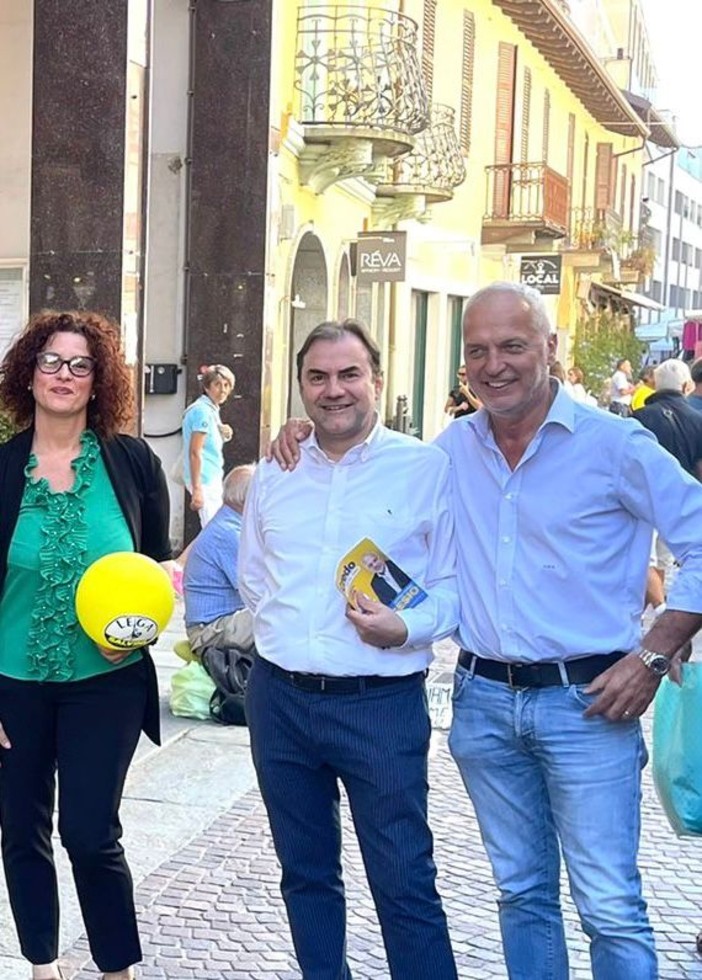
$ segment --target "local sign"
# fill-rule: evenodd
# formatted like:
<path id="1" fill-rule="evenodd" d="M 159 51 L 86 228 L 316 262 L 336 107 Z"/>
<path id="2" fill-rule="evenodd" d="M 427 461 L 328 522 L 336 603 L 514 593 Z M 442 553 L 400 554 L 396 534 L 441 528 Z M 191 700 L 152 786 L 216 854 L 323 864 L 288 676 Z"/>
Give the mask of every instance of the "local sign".
<path id="1" fill-rule="evenodd" d="M 532 255 L 521 257 L 520 270 L 520 279 L 521 283 L 532 287 L 543 294 L 559 294 L 561 287 L 562 255 Z"/>
<path id="2" fill-rule="evenodd" d="M 358 234 L 356 257 L 356 273 L 358 282 L 397 282 L 405 280 L 406 270 L 406 232 L 362 232 Z"/>

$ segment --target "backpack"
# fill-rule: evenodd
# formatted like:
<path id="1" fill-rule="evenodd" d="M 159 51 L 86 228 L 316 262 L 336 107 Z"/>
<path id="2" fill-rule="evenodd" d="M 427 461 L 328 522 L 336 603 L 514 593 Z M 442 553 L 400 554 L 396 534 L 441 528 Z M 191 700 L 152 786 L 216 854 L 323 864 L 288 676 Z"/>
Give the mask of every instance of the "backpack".
<path id="1" fill-rule="evenodd" d="M 244 704 L 246 685 L 255 655 L 255 648 L 223 647 L 206 647 L 201 654 L 202 665 L 215 685 L 215 689 L 211 696 L 209 706 L 211 718 L 222 724 L 246 726 Z"/>

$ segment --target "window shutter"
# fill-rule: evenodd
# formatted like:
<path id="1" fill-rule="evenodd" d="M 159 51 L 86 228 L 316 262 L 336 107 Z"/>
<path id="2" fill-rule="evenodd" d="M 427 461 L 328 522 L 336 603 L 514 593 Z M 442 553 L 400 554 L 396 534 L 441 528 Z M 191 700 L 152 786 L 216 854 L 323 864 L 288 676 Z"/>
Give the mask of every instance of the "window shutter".
<path id="1" fill-rule="evenodd" d="M 495 142 L 495 165 L 512 163 L 513 141 L 515 76 L 516 64 L 516 46 L 505 42 L 499 42 L 498 55 Z M 493 211 L 495 217 L 508 218 L 511 187 L 511 172 L 507 168 L 495 172 Z"/>
<path id="2" fill-rule="evenodd" d="M 422 70 L 428 99 L 431 104 L 433 94 L 433 78 L 437 0 L 424 0 L 422 28 Z"/>
<path id="3" fill-rule="evenodd" d="M 613 155 L 613 143 L 598 143 L 596 157 L 595 194 L 595 208 L 599 211 L 605 211 L 610 207 L 612 195 L 612 178 L 615 162 Z"/>
<path id="4" fill-rule="evenodd" d="M 574 161 L 575 151 L 575 135 L 576 119 L 574 113 L 569 113 L 568 124 L 568 136 L 566 166 L 566 175 L 568 183 L 567 199 L 568 225 L 570 230 L 572 220 L 573 194 Z"/>
<path id="5" fill-rule="evenodd" d="M 581 208 L 584 214 L 587 203 L 588 177 L 589 167 L 589 136 L 586 132 L 585 136 L 583 150 L 583 168 L 581 194 Z"/>
<path id="6" fill-rule="evenodd" d="M 620 188 L 620 203 L 619 212 L 623 223 L 626 210 L 627 175 L 627 169 L 626 164 L 623 164 L 621 169 Z"/>
<path id="7" fill-rule="evenodd" d="M 463 17 L 462 82 L 460 108 L 460 139 L 461 147 L 467 155 L 470 150 L 472 123 L 472 111 L 475 49 L 475 18 L 472 12 L 464 10 Z"/>
<path id="8" fill-rule="evenodd" d="M 531 83 L 532 81 L 531 70 L 525 66 L 523 74 L 523 88 L 520 145 L 520 156 L 521 162 L 526 163 L 529 157 L 529 140 L 530 120 L 531 98 Z"/>
<path id="9" fill-rule="evenodd" d="M 550 92 L 547 88 L 544 93 L 543 119 L 542 140 L 542 160 L 544 164 L 548 164 L 549 154 L 550 130 L 551 100 Z"/>

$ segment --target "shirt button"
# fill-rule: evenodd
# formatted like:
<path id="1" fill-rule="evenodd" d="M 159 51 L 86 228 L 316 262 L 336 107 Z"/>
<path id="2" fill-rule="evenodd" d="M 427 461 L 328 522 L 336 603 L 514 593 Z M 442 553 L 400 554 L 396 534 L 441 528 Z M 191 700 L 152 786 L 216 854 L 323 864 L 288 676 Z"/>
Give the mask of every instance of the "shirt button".
<path id="1" fill-rule="evenodd" d="M 500 579 L 499 581 L 499 585 L 500 587 L 504 587 L 507 585 L 507 581 L 503 579 Z"/>
<path id="2" fill-rule="evenodd" d="M 502 540 L 503 542 L 504 543 L 510 543 L 511 539 L 510 536 L 503 536 Z"/>
<path id="3" fill-rule="evenodd" d="M 506 500 L 510 501 L 513 499 L 513 495 L 512 493 L 508 493 L 504 495 Z"/>

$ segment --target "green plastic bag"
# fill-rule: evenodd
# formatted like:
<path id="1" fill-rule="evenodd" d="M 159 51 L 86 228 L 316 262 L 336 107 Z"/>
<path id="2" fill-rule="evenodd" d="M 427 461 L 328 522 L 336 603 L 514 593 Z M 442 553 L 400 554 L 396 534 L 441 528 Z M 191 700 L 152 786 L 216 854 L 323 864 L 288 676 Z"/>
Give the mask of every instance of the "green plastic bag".
<path id="1" fill-rule="evenodd" d="M 683 664 L 683 682 L 680 688 L 667 678 L 662 681 L 654 703 L 652 751 L 652 766 L 654 783 L 660 802 L 673 829 L 678 836 L 702 836 L 702 663 Z"/>
<path id="2" fill-rule="evenodd" d="M 196 661 L 191 661 L 174 673 L 171 679 L 170 702 L 170 708 L 173 715 L 180 717 L 196 718 L 205 720 L 210 718 L 210 700 L 215 690 L 215 685 L 200 663 Z"/>

